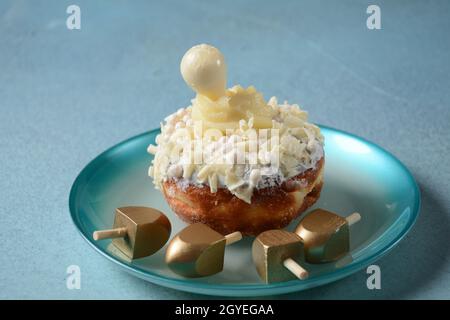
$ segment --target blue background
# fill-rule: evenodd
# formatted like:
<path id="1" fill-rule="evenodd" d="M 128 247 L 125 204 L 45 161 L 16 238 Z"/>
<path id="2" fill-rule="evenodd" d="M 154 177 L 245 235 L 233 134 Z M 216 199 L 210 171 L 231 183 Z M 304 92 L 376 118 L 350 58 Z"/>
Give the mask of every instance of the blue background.
<path id="1" fill-rule="evenodd" d="M 141 1 L 2 1 L 0 6 L 0 298 L 134 298 L 139 299 L 204 298 L 200 296 L 159 287 L 130 276 L 89 248 L 71 222 L 68 209 L 68 194 L 73 181 L 81 169 L 100 152 L 126 138 L 158 126 L 164 116 L 188 104 L 193 95 L 179 75 L 179 61 L 186 50 L 195 44 L 206 42 L 219 47 L 226 57 L 229 69 L 229 84 L 255 85 L 268 98 L 273 95 L 299 104 L 309 112 L 312 121 L 352 132 L 375 142 L 393 153 L 411 169 L 421 188 L 423 204 L 419 219 L 412 231 L 391 253 L 379 261 L 382 273 L 382 290 L 367 290 L 365 270 L 330 285 L 278 297 L 289 299 L 354 298 L 358 299 L 397 298 L 450 298 L 450 209 L 449 129 L 450 115 L 450 1 L 174 1 L 155 2 Z M 366 8 L 371 3 L 381 6 L 382 30 L 368 30 L 366 26 Z M 68 30 L 65 25 L 66 9 L 71 3 L 81 6 L 81 30 Z M 67 265 L 80 265 L 82 279 L 81 290 L 67 290 L 65 281 Z"/>

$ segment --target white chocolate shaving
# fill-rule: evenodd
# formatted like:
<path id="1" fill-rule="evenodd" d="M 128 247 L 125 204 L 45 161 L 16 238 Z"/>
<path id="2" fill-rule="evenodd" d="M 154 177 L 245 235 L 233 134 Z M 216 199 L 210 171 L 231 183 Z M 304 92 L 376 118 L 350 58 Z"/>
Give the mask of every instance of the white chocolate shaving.
<path id="1" fill-rule="evenodd" d="M 174 179 L 184 185 L 207 185 L 214 194 L 220 188 L 226 188 L 237 197 L 250 204 L 254 188 L 264 188 L 277 185 L 290 178 L 316 166 L 317 162 L 323 157 L 323 138 L 318 127 L 307 122 L 307 113 L 297 105 L 279 104 L 274 96 L 266 104 L 258 92 L 252 87 L 248 89 L 235 88 L 227 94 L 238 96 L 233 103 L 241 102 L 245 104 L 253 99 L 271 111 L 261 113 L 252 107 L 243 113 L 244 117 L 235 123 L 227 136 L 223 135 L 222 126 L 217 137 L 211 136 L 207 138 L 201 135 L 192 116 L 193 110 L 191 106 L 168 116 L 161 128 L 161 134 L 156 137 L 156 146 L 152 145 L 148 146 L 148 152 L 155 155 L 149 173 L 158 189 L 165 180 Z M 260 128 L 258 140 L 251 140 L 254 127 Z M 221 121 L 225 119 L 211 113 L 208 120 Z M 279 129 L 279 135 L 272 134 L 272 129 Z M 247 151 L 257 149 L 253 155 Z M 198 143 L 202 148 L 194 148 Z M 203 137 L 203 139 L 193 140 L 197 137 Z M 204 157 L 205 151 L 208 151 L 208 156 Z M 270 122 L 266 117 L 270 115 Z M 209 107 L 215 108 L 214 104 Z M 214 123 L 210 121 L 206 124 Z"/>

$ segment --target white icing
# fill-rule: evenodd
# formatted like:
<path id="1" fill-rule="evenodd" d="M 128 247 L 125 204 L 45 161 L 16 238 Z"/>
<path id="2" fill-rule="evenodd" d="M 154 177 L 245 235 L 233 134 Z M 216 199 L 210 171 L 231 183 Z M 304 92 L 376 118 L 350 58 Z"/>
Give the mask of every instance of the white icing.
<path id="1" fill-rule="evenodd" d="M 162 183 L 170 179 L 175 179 L 180 187 L 185 188 L 189 185 L 195 185 L 199 187 L 209 186 L 211 192 L 216 192 L 218 188 L 226 188 L 237 197 L 249 203 L 254 190 L 278 185 L 290 178 L 316 166 L 317 162 L 323 157 L 323 138 L 318 127 L 307 122 L 307 113 L 300 109 L 298 105 L 279 104 L 274 96 L 267 104 L 272 109 L 272 129 L 279 129 L 279 136 L 268 137 L 267 142 L 260 138 L 256 141 L 249 140 L 249 133 L 253 126 L 253 116 L 247 120 L 241 119 L 238 127 L 232 130 L 232 135 L 223 136 L 215 140 L 203 141 L 203 155 L 196 152 L 192 140 L 200 135 L 195 129 L 195 121 L 191 118 L 192 107 L 183 108 L 165 118 L 165 123 L 161 125 L 161 134 L 156 137 L 156 146 L 149 145 L 148 152 L 155 155 L 149 171 L 157 188 L 161 188 Z M 251 143 L 258 151 L 251 160 L 252 155 L 242 150 L 249 150 Z M 196 155 L 201 160 L 204 155 L 202 163 L 195 163 Z M 275 162 L 278 157 L 280 165 L 271 167 Z"/>

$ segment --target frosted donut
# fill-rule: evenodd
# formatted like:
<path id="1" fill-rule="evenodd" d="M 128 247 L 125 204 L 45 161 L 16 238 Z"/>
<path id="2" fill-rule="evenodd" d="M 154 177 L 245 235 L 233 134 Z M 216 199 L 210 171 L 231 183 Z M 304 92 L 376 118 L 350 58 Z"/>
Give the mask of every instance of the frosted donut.
<path id="1" fill-rule="evenodd" d="M 155 145 L 149 145 L 148 152 L 154 155 L 149 171 L 156 188 L 160 189 L 172 210 L 183 220 L 189 223 L 201 222 L 224 234 L 239 231 L 246 235 L 256 235 L 265 230 L 283 228 L 318 200 L 323 183 L 324 159 L 323 138 L 318 127 L 307 121 L 307 113 L 297 105 L 285 103 L 279 104 L 274 96 L 267 102 L 254 87 L 243 88 L 239 85 L 226 89 L 226 64 L 223 56 L 217 48 L 204 44 L 190 48 L 181 61 L 180 70 L 185 81 L 197 94 L 189 106 L 169 115 L 161 125 L 161 133 L 156 138 Z"/>

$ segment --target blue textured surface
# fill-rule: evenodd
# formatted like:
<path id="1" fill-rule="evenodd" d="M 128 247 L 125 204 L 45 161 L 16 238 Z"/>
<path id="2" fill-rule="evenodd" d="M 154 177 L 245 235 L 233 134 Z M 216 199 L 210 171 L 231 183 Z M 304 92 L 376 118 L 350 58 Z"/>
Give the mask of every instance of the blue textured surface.
<path id="1" fill-rule="evenodd" d="M 72 224 L 68 210 L 68 193 L 77 173 L 97 154 L 119 141 L 157 126 L 165 115 L 188 103 L 192 94 L 179 76 L 179 60 L 187 48 L 201 42 L 213 43 L 224 52 L 229 66 L 229 83 L 253 84 L 268 97 L 272 95 L 298 103 L 308 110 L 313 121 L 352 132 L 375 142 L 393 153 L 411 169 L 422 189 L 422 212 L 414 229 L 394 251 L 378 262 L 382 272 L 382 289 L 374 292 L 366 288 L 366 273 L 362 272 L 327 286 L 279 297 L 288 299 L 349 298 L 450 298 L 450 261 L 449 257 L 450 211 L 449 129 L 450 113 L 450 3 L 446 1 L 376 1 L 382 12 L 382 30 L 371 31 L 365 28 L 367 1 L 245 1 L 221 1 L 214 5 L 211 1 L 170 1 L 160 2 L 134 1 L 127 5 L 126 1 L 75 1 L 82 9 L 82 30 L 69 31 L 65 25 L 67 1 L 0 1 L 0 218 L 0 298 L 195 298 L 202 297 L 152 285 L 127 274 L 89 248 Z M 80 265 L 82 275 L 82 290 L 68 290 L 65 285 L 66 267 L 71 264 Z"/>

